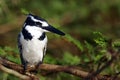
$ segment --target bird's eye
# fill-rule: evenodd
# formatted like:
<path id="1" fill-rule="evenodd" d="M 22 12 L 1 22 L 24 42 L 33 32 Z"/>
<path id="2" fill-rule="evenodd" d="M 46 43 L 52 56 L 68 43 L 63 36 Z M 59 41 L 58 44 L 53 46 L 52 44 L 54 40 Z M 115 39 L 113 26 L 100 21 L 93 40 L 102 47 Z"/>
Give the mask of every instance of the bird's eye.
<path id="1" fill-rule="evenodd" d="M 36 26 L 37 25 L 41 26 L 43 24 L 39 22 L 36 22 Z"/>

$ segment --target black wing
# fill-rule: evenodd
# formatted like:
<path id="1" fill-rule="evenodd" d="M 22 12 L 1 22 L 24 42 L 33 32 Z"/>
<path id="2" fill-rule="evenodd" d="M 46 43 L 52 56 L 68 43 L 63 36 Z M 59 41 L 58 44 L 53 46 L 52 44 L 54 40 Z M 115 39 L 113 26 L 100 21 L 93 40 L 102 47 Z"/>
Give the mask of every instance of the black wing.
<path id="1" fill-rule="evenodd" d="M 20 41 L 21 34 L 19 32 L 18 37 L 18 41 L 17 39 L 18 43 L 18 47 L 20 54 L 21 61 L 24 66 L 25 64 L 25 62 L 22 55 L 22 45 Z"/>

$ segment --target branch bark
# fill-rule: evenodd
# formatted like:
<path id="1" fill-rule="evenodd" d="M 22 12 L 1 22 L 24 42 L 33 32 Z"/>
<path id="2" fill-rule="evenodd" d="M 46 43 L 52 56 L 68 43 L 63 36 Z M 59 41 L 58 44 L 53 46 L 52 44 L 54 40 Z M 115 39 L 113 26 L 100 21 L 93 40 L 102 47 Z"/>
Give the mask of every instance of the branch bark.
<path id="1" fill-rule="evenodd" d="M 29 77 L 25 75 L 21 74 L 18 72 L 14 70 L 7 68 L 0 64 L 0 70 L 4 71 L 5 72 L 16 76 L 24 80 L 30 80 L 30 77 Z"/>
<path id="2" fill-rule="evenodd" d="M 39 77 L 35 76 L 37 75 L 31 74 L 24 74 L 23 69 L 24 68 L 20 65 L 10 61 L 1 57 L 0 58 L 0 70 L 1 70 L 7 73 L 12 74 L 22 79 L 23 80 L 40 80 Z"/>
<path id="3" fill-rule="evenodd" d="M 23 69 L 22 65 L 17 64 L 1 57 L 0 58 L 0 69 L 6 72 L 14 75 L 22 79 L 27 80 L 27 79 L 30 80 L 39 80 L 39 79 L 36 75 L 32 75 L 31 77 L 31 75 L 27 75 L 23 73 Z M 38 69 L 41 70 L 51 71 L 58 72 L 65 72 L 79 77 L 84 78 L 89 77 L 87 76 L 91 73 L 81 70 L 80 68 L 72 66 L 64 66 L 49 64 L 41 64 Z M 89 80 L 94 80 L 95 79 L 96 80 L 109 80 L 108 77 L 109 76 L 106 76 L 98 74 L 94 79 L 91 79 Z M 117 78 L 116 80 L 118 80 Z"/>
<path id="4" fill-rule="evenodd" d="M 58 72 L 64 72 L 69 73 L 80 77 L 84 77 L 83 78 L 87 76 L 88 74 L 88 72 L 80 70 L 80 69 L 73 66 L 64 66 L 49 64 L 41 64 L 38 69 L 41 70 L 51 71 Z M 0 58 L 0 64 L 6 67 L 14 70 L 22 74 L 23 74 L 23 67 L 20 65 L 10 61 L 1 57 Z M 30 69 L 29 66 L 28 69 Z"/>

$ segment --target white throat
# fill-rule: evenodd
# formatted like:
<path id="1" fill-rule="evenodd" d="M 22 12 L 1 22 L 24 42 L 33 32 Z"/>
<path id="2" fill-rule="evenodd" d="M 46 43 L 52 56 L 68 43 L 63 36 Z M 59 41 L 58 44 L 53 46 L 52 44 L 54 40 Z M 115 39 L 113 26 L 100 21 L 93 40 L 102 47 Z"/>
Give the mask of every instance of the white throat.
<path id="1" fill-rule="evenodd" d="M 34 38 L 39 38 L 42 34 L 44 32 L 41 28 L 34 26 L 27 25 L 25 28 L 32 36 Z"/>

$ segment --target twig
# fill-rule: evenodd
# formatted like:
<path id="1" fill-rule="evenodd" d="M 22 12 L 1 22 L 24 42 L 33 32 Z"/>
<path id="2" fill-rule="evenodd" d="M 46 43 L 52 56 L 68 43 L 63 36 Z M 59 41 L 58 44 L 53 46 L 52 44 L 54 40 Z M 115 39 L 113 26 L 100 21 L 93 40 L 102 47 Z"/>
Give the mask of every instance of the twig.
<path id="1" fill-rule="evenodd" d="M 30 77 L 29 77 L 25 75 L 23 75 L 15 71 L 16 70 L 9 69 L 0 64 L 0 70 L 1 70 L 7 73 L 12 74 L 24 80 L 30 80 Z"/>
<path id="2" fill-rule="evenodd" d="M 36 75 L 32 74 L 24 74 L 23 69 L 24 68 L 20 65 L 10 61 L 1 57 L 0 58 L 0 69 L 10 74 L 12 74 L 24 80 L 39 80 L 39 79 Z"/>
<path id="3" fill-rule="evenodd" d="M 55 65 L 51 64 L 53 65 L 49 64 L 41 64 L 43 65 L 39 66 L 39 69 L 50 71 L 59 72 L 64 72 L 72 74 L 83 78 L 87 76 L 88 74 L 88 72 L 81 70 L 80 69 L 73 66 L 65 66 Z"/>
<path id="4" fill-rule="evenodd" d="M 114 61 L 118 54 L 119 54 L 119 51 L 116 51 L 112 49 L 112 44 L 111 41 L 109 43 L 110 46 L 108 47 L 108 51 L 111 54 L 111 59 L 105 63 L 101 68 L 97 69 L 96 71 L 88 75 L 88 77 L 85 78 L 85 80 L 87 80 L 89 78 L 89 79 L 95 78 L 96 77 L 98 78 L 98 75 L 105 69 L 112 64 L 112 62 Z M 112 78 L 114 77 L 111 77 L 111 80 L 113 80 Z M 101 77 L 103 79 L 103 77 Z M 104 80 L 106 80 L 105 78 Z M 115 78 L 114 80 L 116 80 Z M 99 77 L 100 78 L 100 77 Z M 105 77 L 106 78 L 106 77 Z M 110 78 L 110 77 L 109 77 Z"/>
<path id="5" fill-rule="evenodd" d="M 65 72 L 73 75 L 78 76 L 82 78 L 85 78 L 89 76 L 87 75 L 91 73 L 84 71 L 77 67 L 71 66 L 64 66 L 49 64 L 41 64 L 38 69 L 41 70 L 51 71 L 58 72 Z M 15 71 L 19 72 L 19 73 L 25 75 L 23 74 L 23 67 L 20 65 L 10 61 L 6 59 L 0 57 L 0 65 L 1 65 L 5 67 L 9 68 Z M 106 76 L 98 74 L 98 75 L 93 78 L 95 79 L 89 79 L 87 80 L 92 80 L 96 79 L 99 80 L 107 80 L 107 78 L 112 78 L 107 76 Z M 33 77 L 26 75 L 25 76 L 31 77 L 30 78 L 33 80 L 39 80 L 37 76 L 36 78 L 35 74 Z M 11 74 L 13 73 L 7 72 Z M 28 68 L 29 70 L 29 67 Z"/>

